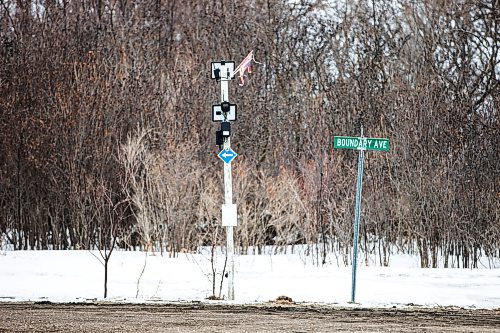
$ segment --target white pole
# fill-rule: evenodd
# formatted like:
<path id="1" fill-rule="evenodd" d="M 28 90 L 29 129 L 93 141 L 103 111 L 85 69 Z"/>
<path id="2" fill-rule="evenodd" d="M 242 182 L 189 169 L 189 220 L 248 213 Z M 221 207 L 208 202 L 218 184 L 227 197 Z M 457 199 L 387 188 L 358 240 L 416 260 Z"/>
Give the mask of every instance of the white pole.
<path id="1" fill-rule="evenodd" d="M 234 247 L 233 226 L 226 226 L 226 238 L 227 264 L 226 268 L 228 272 L 228 300 L 234 300 Z M 224 198 L 226 204 L 232 204 L 232 173 L 231 162 L 229 163 L 224 163 Z M 230 138 L 227 138 L 227 140 L 224 144 L 224 149 L 230 149 Z"/>
<path id="2" fill-rule="evenodd" d="M 221 79 L 221 102 L 229 102 L 228 93 L 228 88 L 229 78 L 227 78 L 226 73 L 227 75 L 227 70 L 225 65 L 221 65 L 220 71 Z"/>
<path id="3" fill-rule="evenodd" d="M 226 243 L 227 265 L 226 267 L 228 275 L 228 300 L 234 300 L 234 245 L 233 226 L 226 226 Z M 224 196 L 225 204 L 233 204 L 232 191 L 232 173 L 231 162 L 227 163 L 224 163 Z M 221 65 L 221 102 L 229 102 L 228 93 L 228 85 L 231 75 L 225 65 Z M 230 138 L 228 137 L 224 143 L 224 149 L 230 149 Z"/>

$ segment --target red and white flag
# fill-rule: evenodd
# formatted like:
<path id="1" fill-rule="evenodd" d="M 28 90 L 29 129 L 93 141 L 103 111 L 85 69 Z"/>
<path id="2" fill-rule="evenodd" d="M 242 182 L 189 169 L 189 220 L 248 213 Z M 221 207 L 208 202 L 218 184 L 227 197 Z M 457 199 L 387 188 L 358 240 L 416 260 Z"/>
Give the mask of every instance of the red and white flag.
<path id="1" fill-rule="evenodd" d="M 244 86 L 244 82 L 245 72 L 252 73 L 252 61 L 256 63 L 260 63 L 256 61 L 255 61 L 253 53 L 253 49 L 237 67 L 232 74 L 233 76 L 237 73 L 239 73 L 239 77 L 241 81 L 240 86 Z"/>

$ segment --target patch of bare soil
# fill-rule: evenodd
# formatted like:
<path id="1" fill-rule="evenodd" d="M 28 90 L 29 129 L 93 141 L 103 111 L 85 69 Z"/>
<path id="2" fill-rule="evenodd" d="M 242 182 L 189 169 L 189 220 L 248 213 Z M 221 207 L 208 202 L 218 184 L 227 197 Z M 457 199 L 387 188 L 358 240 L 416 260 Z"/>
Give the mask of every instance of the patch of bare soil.
<path id="1" fill-rule="evenodd" d="M 344 308 L 322 305 L 295 304 L 289 300 L 258 305 L 234 305 L 205 303 L 153 304 L 85 303 L 14 303 L 8 302 L 0 303 L 0 332 L 122 332 L 218 332 L 233 333 L 250 332 L 254 333 L 263 332 L 409 332 L 413 333 L 434 332 L 500 333 L 500 310 L 475 310 L 452 308 L 414 308 L 382 309 Z"/>

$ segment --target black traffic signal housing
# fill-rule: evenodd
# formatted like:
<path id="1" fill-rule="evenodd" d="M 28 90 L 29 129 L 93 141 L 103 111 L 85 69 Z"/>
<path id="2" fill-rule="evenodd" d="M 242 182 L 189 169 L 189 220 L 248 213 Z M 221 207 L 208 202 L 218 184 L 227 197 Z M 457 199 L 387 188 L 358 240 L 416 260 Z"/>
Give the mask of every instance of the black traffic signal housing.
<path id="1" fill-rule="evenodd" d="M 224 137 L 222 136 L 222 132 L 221 130 L 217 130 L 216 133 L 216 146 L 218 146 L 220 150 L 222 148 L 224 144 Z"/>
<path id="2" fill-rule="evenodd" d="M 229 113 L 230 111 L 230 103 L 226 101 L 225 101 L 221 103 L 221 111 L 225 113 Z"/>
<path id="3" fill-rule="evenodd" d="M 221 122 L 221 128 L 222 136 L 225 138 L 230 137 L 231 133 L 231 129 L 230 122 L 224 121 L 226 122 Z"/>

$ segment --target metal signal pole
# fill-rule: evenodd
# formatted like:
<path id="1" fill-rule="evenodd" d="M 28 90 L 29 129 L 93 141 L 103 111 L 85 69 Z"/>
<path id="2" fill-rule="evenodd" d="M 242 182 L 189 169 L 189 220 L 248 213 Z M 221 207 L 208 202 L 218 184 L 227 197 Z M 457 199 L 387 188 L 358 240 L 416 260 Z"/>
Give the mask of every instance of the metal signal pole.
<path id="1" fill-rule="evenodd" d="M 221 81 L 221 105 L 213 105 L 212 114 L 212 120 L 221 122 L 221 127 L 216 136 L 216 144 L 223 148 L 218 155 L 224 163 L 224 203 L 222 206 L 222 225 L 226 227 L 226 265 L 228 288 L 228 300 L 234 300 L 234 228 L 237 224 L 237 206 L 233 204 L 232 183 L 232 171 L 231 162 L 237 155 L 231 148 L 231 130 L 230 121 L 236 120 L 236 105 L 229 103 L 229 90 L 228 83 L 232 79 L 234 68 L 234 62 L 221 61 L 212 63 L 212 77 Z"/>
<path id="2" fill-rule="evenodd" d="M 228 300 L 234 300 L 234 226 L 226 226 L 226 243 L 227 259 L 228 281 Z M 232 171 L 231 162 L 227 163 L 224 163 L 224 198 L 225 204 L 233 205 L 232 184 Z M 221 65 L 221 73 L 226 77 L 221 79 L 221 102 L 229 102 L 228 93 L 229 95 L 228 83 L 230 79 L 231 75 L 225 65 Z M 224 150 L 230 151 L 231 147 L 230 141 L 230 137 L 227 137 L 224 143 Z"/>

